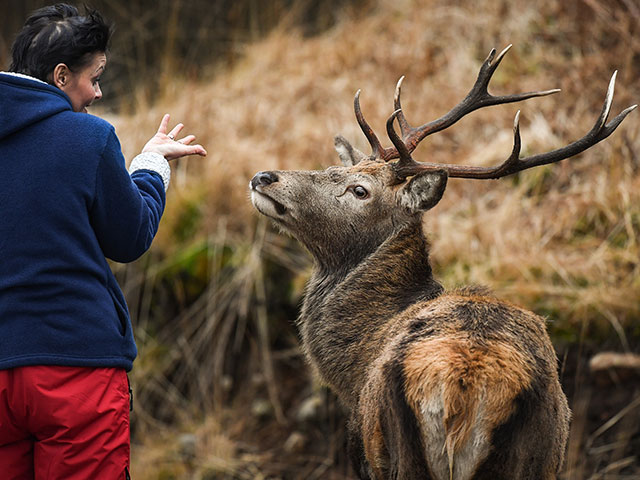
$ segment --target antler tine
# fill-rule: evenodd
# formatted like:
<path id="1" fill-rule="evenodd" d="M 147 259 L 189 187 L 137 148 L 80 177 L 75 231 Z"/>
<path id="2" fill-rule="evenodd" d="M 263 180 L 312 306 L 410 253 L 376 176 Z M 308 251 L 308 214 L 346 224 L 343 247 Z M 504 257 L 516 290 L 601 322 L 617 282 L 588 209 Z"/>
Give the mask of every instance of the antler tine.
<path id="1" fill-rule="evenodd" d="M 389 137 L 396 149 L 399 155 L 399 160 L 395 166 L 396 171 L 411 168 L 411 167 L 419 164 L 413 160 L 409 151 L 403 140 L 396 132 L 393 123 L 397 118 L 402 127 L 402 109 L 396 109 L 386 122 L 386 129 Z"/>
<path id="2" fill-rule="evenodd" d="M 405 77 L 401 76 L 397 83 L 394 98 L 394 108 L 396 112 L 399 111 L 397 117 L 400 127 L 403 138 L 411 132 L 412 128 L 406 119 L 402 110 L 400 99 L 401 93 L 401 87 Z"/>
<path id="3" fill-rule="evenodd" d="M 607 90 L 607 92 L 601 113 L 591 131 L 600 129 L 604 126 L 609 115 L 612 103 L 615 87 L 615 81 L 617 77 L 617 70 L 615 70 L 610 80 Z"/>
<path id="4" fill-rule="evenodd" d="M 354 110 L 357 121 L 369 143 L 372 149 L 372 153 L 371 156 L 375 158 L 380 158 L 384 150 L 378 138 L 373 130 L 366 121 L 362 113 L 359 100 L 361 91 L 360 89 L 355 93 L 354 104 Z"/>
<path id="5" fill-rule="evenodd" d="M 487 68 L 490 70 L 489 76 L 491 76 L 497 68 L 508 51 L 512 48 L 513 44 L 510 44 L 502 50 L 494 60 L 496 50 L 493 48 L 483 64 Z"/>
<path id="6" fill-rule="evenodd" d="M 399 119 L 405 142 L 410 152 L 413 152 L 419 143 L 427 136 L 447 128 L 455 123 L 467 114 L 482 107 L 523 101 L 531 98 L 544 96 L 556 93 L 561 89 L 555 89 L 497 96 L 488 93 L 488 86 L 492 76 L 511 46 L 510 44 L 496 56 L 496 50 L 492 49 L 482 65 L 475 83 L 465 98 L 445 115 L 435 120 L 418 127 L 411 127 L 402 114 Z M 396 89 L 396 96 L 395 109 L 400 108 L 399 96 L 402 77 Z"/>
<path id="7" fill-rule="evenodd" d="M 507 176 L 534 167 L 561 161 L 570 157 L 575 156 L 610 136 L 631 111 L 635 109 L 638 105 L 632 105 L 621 112 L 608 123 L 606 124 L 613 98 L 616 73 L 615 71 L 610 80 L 602 111 L 593 127 L 586 135 L 566 146 L 548 152 L 527 157 L 519 158 L 521 142 L 519 128 L 519 111 L 516 115 L 514 123 L 514 146 L 511 154 L 507 160 L 497 167 L 481 167 L 458 165 L 450 165 L 422 163 L 416 162 L 408 168 L 403 169 L 402 173 L 407 176 L 426 170 L 444 169 L 448 171 L 450 177 L 477 179 L 495 179 Z"/>

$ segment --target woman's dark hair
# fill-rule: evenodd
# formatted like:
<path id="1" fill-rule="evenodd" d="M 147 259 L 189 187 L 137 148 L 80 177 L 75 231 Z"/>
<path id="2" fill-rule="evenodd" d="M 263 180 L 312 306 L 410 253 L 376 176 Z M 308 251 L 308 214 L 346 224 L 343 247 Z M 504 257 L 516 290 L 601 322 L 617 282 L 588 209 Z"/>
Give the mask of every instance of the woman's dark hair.
<path id="1" fill-rule="evenodd" d="M 75 71 L 89 64 L 93 54 L 106 52 L 112 32 L 112 25 L 104 19 L 98 11 L 85 7 L 85 12 L 82 16 L 76 7 L 62 3 L 37 9 L 29 16 L 14 42 L 12 48 L 12 61 L 9 71 L 29 75 L 46 82 L 51 81 L 49 77 L 57 64 L 64 63 L 70 70 Z"/>

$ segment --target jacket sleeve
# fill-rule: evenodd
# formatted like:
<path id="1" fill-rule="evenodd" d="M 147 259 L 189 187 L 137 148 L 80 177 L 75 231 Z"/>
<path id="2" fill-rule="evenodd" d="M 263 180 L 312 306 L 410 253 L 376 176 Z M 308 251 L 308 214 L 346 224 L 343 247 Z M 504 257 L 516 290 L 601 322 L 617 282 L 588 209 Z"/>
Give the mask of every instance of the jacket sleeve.
<path id="1" fill-rule="evenodd" d="M 95 195 L 91 211 L 92 225 L 103 253 L 109 259 L 124 263 L 134 261 L 148 250 L 156 233 L 165 205 L 165 193 L 169 183 L 170 169 L 168 162 L 161 155 L 153 153 L 145 153 L 137 156 L 132 162 L 129 174 L 126 168 L 118 139 L 112 129 L 96 171 Z"/>

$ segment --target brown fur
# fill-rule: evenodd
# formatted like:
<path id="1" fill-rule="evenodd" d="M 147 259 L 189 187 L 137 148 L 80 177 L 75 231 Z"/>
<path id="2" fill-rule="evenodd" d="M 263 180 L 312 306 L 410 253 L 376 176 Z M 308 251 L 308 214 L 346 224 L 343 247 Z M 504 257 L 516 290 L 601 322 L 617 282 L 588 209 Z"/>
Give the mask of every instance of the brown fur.
<path id="1" fill-rule="evenodd" d="M 444 191 L 447 176 L 441 172 L 423 173 L 399 184 L 390 164 L 365 160 L 348 168 L 333 167 L 324 172 L 262 172 L 252 179 L 252 199 L 257 209 L 295 236 L 310 250 L 316 262 L 299 319 L 304 352 L 316 372 L 336 393 L 350 411 L 349 446 L 355 469 L 361 479 L 535 480 L 555 477 L 561 466 L 568 433 L 569 410 L 558 381 L 557 360 L 542 318 L 511 304 L 495 299 L 486 289 L 468 288 L 448 293 L 434 280 L 429 260 L 429 247 L 421 227 L 422 212 L 434 206 Z M 367 195 L 359 198 L 353 190 L 355 185 L 366 189 Z M 348 155 L 351 148 L 343 147 L 343 155 Z"/>
<path id="2" fill-rule="evenodd" d="M 441 394 L 444 406 L 444 423 L 446 434 L 446 447 L 451 463 L 456 453 L 469 438 L 470 431 L 476 422 L 478 403 L 482 401 L 487 412 L 486 426 L 488 435 L 511 415 L 514 409 L 513 400 L 531 381 L 531 374 L 521 353 L 511 346 L 502 342 L 494 342 L 481 346 L 475 346 L 466 335 L 457 335 L 453 337 L 445 337 L 423 340 L 412 345 L 405 359 L 406 393 L 408 402 L 418 415 L 420 403 L 431 396 Z"/>

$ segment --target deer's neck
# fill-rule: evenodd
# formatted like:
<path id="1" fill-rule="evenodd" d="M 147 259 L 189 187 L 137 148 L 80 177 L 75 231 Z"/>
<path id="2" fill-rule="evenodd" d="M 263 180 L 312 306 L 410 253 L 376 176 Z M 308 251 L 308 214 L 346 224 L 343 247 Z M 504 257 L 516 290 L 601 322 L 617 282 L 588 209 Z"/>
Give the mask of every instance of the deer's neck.
<path id="1" fill-rule="evenodd" d="M 413 224 L 400 231 L 388 239 L 375 251 L 348 272 L 331 272 L 317 268 L 309 283 L 300 319 L 303 342 L 307 355 L 324 380 L 336 389 L 343 401 L 349 405 L 354 403 L 361 388 L 366 370 L 382 347 L 381 343 L 393 327 L 392 319 L 416 302 L 437 297 L 442 291 L 442 287 L 433 278 L 428 255 L 428 244 L 419 224 Z"/>

